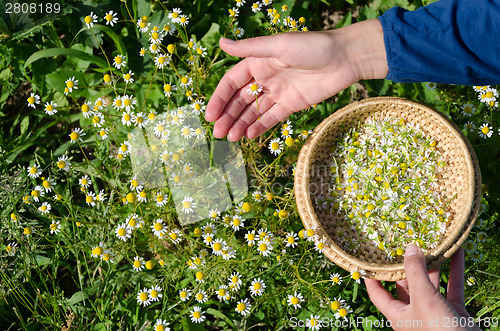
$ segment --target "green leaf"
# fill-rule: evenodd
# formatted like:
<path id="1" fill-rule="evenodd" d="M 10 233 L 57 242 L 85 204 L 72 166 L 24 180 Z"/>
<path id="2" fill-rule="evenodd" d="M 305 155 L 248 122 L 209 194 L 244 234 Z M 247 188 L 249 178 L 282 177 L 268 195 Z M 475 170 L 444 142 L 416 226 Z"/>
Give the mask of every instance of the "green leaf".
<path id="1" fill-rule="evenodd" d="M 223 320 L 227 323 L 232 327 L 234 328 L 235 326 L 233 322 L 226 316 L 221 312 L 212 308 L 209 308 L 206 310 L 207 314 L 210 314 Z"/>
<path id="2" fill-rule="evenodd" d="M 24 65 L 24 70 L 31 64 L 43 58 L 51 58 L 57 56 L 75 56 L 81 59 L 89 61 L 99 66 L 107 69 L 108 65 L 106 61 L 96 56 L 94 56 L 84 52 L 72 49 L 64 48 L 52 48 L 50 49 L 46 49 L 38 51 L 31 55 L 26 61 Z"/>
<path id="3" fill-rule="evenodd" d="M 127 51 L 124 43 L 120 37 L 112 30 L 106 26 L 95 24 L 93 29 L 99 30 L 108 35 L 113 41 L 119 53 L 123 55 L 127 56 Z"/>
<path id="4" fill-rule="evenodd" d="M 69 300 L 68 298 L 68 304 L 70 305 L 74 305 L 82 301 L 88 297 L 83 291 L 77 291 L 79 292 L 75 292 Z"/>
<path id="5" fill-rule="evenodd" d="M 36 255 L 35 257 L 36 263 L 37 261 L 38 266 L 43 266 L 48 264 L 51 263 L 52 259 L 41 255 Z"/>
<path id="6" fill-rule="evenodd" d="M 354 285 L 352 298 L 352 302 L 355 302 L 356 299 L 358 294 L 359 284 L 356 282 L 354 282 Z"/>
<path id="7" fill-rule="evenodd" d="M 29 125 L 29 116 L 25 116 L 21 122 L 20 124 L 20 128 L 21 136 L 25 136 L 26 133 Z"/>

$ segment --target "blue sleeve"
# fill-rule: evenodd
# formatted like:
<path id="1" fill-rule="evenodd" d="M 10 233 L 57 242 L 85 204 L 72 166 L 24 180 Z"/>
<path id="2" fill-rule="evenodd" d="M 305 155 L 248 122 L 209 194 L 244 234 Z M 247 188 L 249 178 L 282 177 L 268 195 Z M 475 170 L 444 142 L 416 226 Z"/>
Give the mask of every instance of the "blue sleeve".
<path id="1" fill-rule="evenodd" d="M 493 85 L 500 84 L 500 0 L 442 0 L 413 11 L 408 11 L 398 7 L 392 8 L 379 17 L 384 33 L 384 39 L 389 69 L 387 79 L 397 82 L 432 82 L 465 85 Z"/>

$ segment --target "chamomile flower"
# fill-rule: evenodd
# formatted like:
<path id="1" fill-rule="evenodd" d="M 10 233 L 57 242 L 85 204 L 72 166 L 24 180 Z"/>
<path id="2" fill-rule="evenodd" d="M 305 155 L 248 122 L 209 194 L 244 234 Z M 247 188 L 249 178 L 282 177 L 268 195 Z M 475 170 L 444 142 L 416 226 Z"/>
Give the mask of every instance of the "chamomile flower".
<path id="1" fill-rule="evenodd" d="M 335 313 L 335 317 L 338 319 L 341 319 L 348 320 L 347 317 L 348 314 L 352 312 L 352 309 L 347 305 L 346 305 L 342 307 Z"/>
<path id="2" fill-rule="evenodd" d="M 5 250 L 9 256 L 14 256 L 16 251 L 17 244 L 16 242 L 12 242 L 8 244 L 7 243 Z"/>
<path id="3" fill-rule="evenodd" d="M 214 240 L 212 244 L 212 254 L 218 256 L 222 255 L 223 250 L 225 249 L 227 245 L 225 241 L 223 239 L 219 238 L 218 238 Z"/>
<path id="4" fill-rule="evenodd" d="M 43 196 L 45 191 L 42 186 L 37 185 L 31 192 L 31 195 L 34 201 L 39 202 L 39 198 Z"/>
<path id="5" fill-rule="evenodd" d="M 301 308 L 301 307 L 300 303 L 304 301 L 302 294 L 295 291 L 293 295 L 288 295 L 287 299 L 288 305 L 293 307 L 295 309 Z"/>
<path id="6" fill-rule="evenodd" d="M 134 73 L 130 70 L 128 72 L 123 74 L 123 78 L 126 83 L 129 84 L 130 84 L 134 82 L 134 78 L 133 80 Z"/>
<path id="7" fill-rule="evenodd" d="M 133 269 L 138 272 L 142 270 L 145 266 L 145 262 L 143 258 L 135 255 L 134 260 L 132 263 Z M 147 289 L 145 289 L 146 291 L 147 293 Z"/>
<path id="8" fill-rule="evenodd" d="M 152 303 L 151 302 L 147 288 L 142 289 L 144 290 L 138 292 L 137 295 L 137 302 L 141 305 L 145 307 Z"/>
<path id="9" fill-rule="evenodd" d="M 190 313 L 192 323 L 199 323 L 203 322 L 206 318 L 203 311 L 202 312 L 201 307 L 197 306 L 196 305 Z"/>
<path id="10" fill-rule="evenodd" d="M 273 248 L 272 241 L 268 238 L 264 238 L 260 240 L 259 240 L 257 244 L 257 246 L 259 254 L 263 255 L 264 256 L 268 256 L 270 255 Z"/>
<path id="11" fill-rule="evenodd" d="M 180 80 L 180 86 L 183 88 L 187 88 L 191 86 L 193 82 L 193 79 L 189 77 L 185 76 L 182 76 Z"/>
<path id="12" fill-rule="evenodd" d="M 243 28 L 238 26 L 239 25 L 235 25 L 235 27 L 233 29 L 233 33 L 235 37 L 239 38 L 243 37 L 245 32 Z"/>
<path id="13" fill-rule="evenodd" d="M 269 149 L 273 155 L 277 155 L 281 153 L 283 150 L 283 141 L 278 138 L 273 138 L 269 143 Z"/>
<path id="14" fill-rule="evenodd" d="M 476 128 L 476 126 L 473 122 L 469 121 L 466 124 L 465 122 L 464 128 L 465 130 L 470 132 L 474 132 Z"/>
<path id="15" fill-rule="evenodd" d="M 195 295 L 195 300 L 200 303 L 203 303 L 207 301 L 208 300 L 208 296 L 206 292 L 207 291 L 201 290 Z"/>
<path id="16" fill-rule="evenodd" d="M 303 140 L 307 139 L 307 138 L 312 132 L 312 130 L 303 130 L 299 135 Z"/>
<path id="17" fill-rule="evenodd" d="M 46 215 L 47 213 L 48 215 L 51 209 L 51 205 L 47 202 L 43 202 L 41 206 L 38 208 L 39 212 Z"/>
<path id="18" fill-rule="evenodd" d="M 42 171 L 39 165 L 38 164 L 34 164 L 34 165 L 27 168 L 29 177 L 34 179 L 39 177 L 42 173 Z"/>
<path id="19" fill-rule="evenodd" d="M 158 218 L 154 220 L 152 225 L 151 226 L 153 233 L 156 237 L 161 238 L 166 234 L 167 230 L 167 229 L 164 223 L 163 224 L 163 219 L 159 218 Z"/>
<path id="20" fill-rule="evenodd" d="M 172 12 L 168 14 L 168 16 L 171 20 L 172 23 L 181 23 L 180 16 L 182 13 L 181 9 L 179 8 L 174 8 Z"/>
<path id="21" fill-rule="evenodd" d="M 131 94 L 130 96 L 126 94 L 122 96 L 123 108 L 124 108 L 126 112 L 130 112 L 134 109 L 137 102 L 137 101 Z"/>
<path id="22" fill-rule="evenodd" d="M 167 56 L 164 54 L 160 54 L 160 55 L 155 57 L 154 62 L 155 60 L 155 65 L 160 69 L 164 69 L 165 67 L 165 66 L 169 64 L 171 60 L 169 56 Z"/>
<path id="23" fill-rule="evenodd" d="M 132 230 L 140 227 L 142 224 L 143 223 L 142 218 L 137 215 L 138 214 L 133 213 L 127 217 L 125 222 L 127 225 L 128 229 Z"/>
<path id="24" fill-rule="evenodd" d="M 340 285 L 342 282 L 342 278 L 340 274 L 338 273 L 332 273 L 330 276 L 330 281 L 335 285 Z"/>
<path id="25" fill-rule="evenodd" d="M 210 219 L 214 221 L 219 219 L 220 215 L 220 211 L 219 213 L 218 209 L 212 209 L 209 211 L 209 215 L 208 215 Z"/>
<path id="26" fill-rule="evenodd" d="M 245 300 L 241 300 L 237 302 L 235 310 L 236 311 L 241 314 L 241 315 L 246 316 L 249 314 L 252 306 L 250 303 L 248 298 L 243 299 Z"/>
<path id="27" fill-rule="evenodd" d="M 192 105 L 193 113 L 198 116 L 199 115 L 205 111 L 206 107 L 205 103 L 203 100 L 197 99 Z"/>
<path id="28" fill-rule="evenodd" d="M 151 289 L 148 290 L 149 298 L 152 301 L 159 301 L 160 297 L 161 299 L 163 295 L 161 292 L 162 292 L 162 288 L 161 287 L 157 285 L 153 285 L 151 288 Z"/>
<path id="29" fill-rule="evenodd" d="M 233 7 L 233 8 L 228 9 L 229 15 L 229 17 L 233 17 L 234 18 L 238 17 L 239 13 L 239 9 Z"/>
<path id="30" fill-rule="evenodd" d="M 78 141 L 83 142 L 82 137 L 85 136 L 85 132 L 80 128 L 75 128 L 69 135 L 71 144 L 72 143 L 74 143 Z"/>
<path id="31" fill-rule="evenodd" d="M 228 280 L 229 280 L 229 287 L 232 291 L 236 291 L 239 290 L 239 289 L 242 284 L 241 274 L 238 272 L 233 272 L 230 276 Z"/>
<path id="32" fill-rule="evenodd" d="M 117 13 L 114 13 L 112 10 L 105 14 L 104 19 L 107 25 L 115 26 L 113 25 L 116 24 L 118 20 Z"/>
<path id="33" fill-rule="evenodd" d="M 73 92 L 73 89 L 78 89 L 77 83 L 78 85 L 78 80 L 75 79 L 75 76 L 73 76 L 65 81 L 65 92 L 64 94 L 66 95 Z"/>
<path id="34" fill-rule="evenodd" d="M 227 286 L 225 285 L 220 285 L 216 292 L 217 296 L 217 297 L 220 301 L 225 300 L 229 300 L 230 298 L 230 293 Z"/>
<path id="35" fill-rule="evenodd" d="M 326 246 L 323 239 L 322 239 L 315 241 L 315 250 L 322 253 L 326 247 Z"/>
<path id="36" fill-rule="evenodd" d="M 182 236 L 182 232 L 178 229 L 173 229 L 169 231 L 168 235 L 170 239 L 175 245 L 179 244 L 183 237 Z"/>
<path id="37" fill-rule="evenodd" d="M 51 102 L 47 102 L 44 107 L 44 109 L 45 113 L 49 115 L 53 115 L 57 113 L 57 108 L 56 110 L 57 104 L 52 101 Z"/>
<path id="38" fill-rule="evenodd" d="M 466 282 L 468 286 L 472 286 L 476 285 L 477 281 L 476 283 L 476 278 L 473 276 L 469 276 L 468 278 L 467 276 Z"/>
<path id="39" fill-rule="evenodd" d="M 472 104 L 468 103 L 461 106 L 462 109 L 461 114 L 465 116 L 470 117 L 475 114 L 476 110 L 476 109 Z"/>
<path id="40" fill-rule="evenodd" d="M 185 214 L 189 214 L 193 213 L 195 208 L 196 208 L 196 204 L 191 196 L 185 196 L 182 201 L 181 204 L 181 211 Z"/>
<path id="41" fill-rule="evenodd" d="M 252 11 L 252 12 L 256 13 L 260 11 L 261 11 L 261 4 L 258 0 L 257 2 L 254 2 L 251 7 Z"/>
<path id="42" fill-rule="evenodd" d="M 290 247 L 295 248 L 298 243 L 299 238 L 298 238 L 297 234 L 293 232 L 290 232 L 286 234 L 285 243 L 286 243 L 286 247 Z"/>
<path id="43" fill-rule="evenodd" d="M 95 15 L 92 11 L 90 14 L 84 17 L 84 22 L 89 30 L 90 29 L 94 26 L 94 23 L 97 23 L 97 15 Z"/>
<path id="44" fill-rule="evenodd" d="M 91 191 L 87 191 L 86 194 L 85 200 L 87 204 L 88 205 L 93 207 L 94 206 L 95 206 L 96 197 L 95 193 Z"/>
<path id="45" fill-rule="evenodd" d="M 163 85 L 163 89 L 165 97 L 170 97 L 173 91 L 174 91 L 178 88 L 174 85 L 173 86 L 170 82 Z"/>
<path id="46" fill-rule="evenodd" d="M 33 93 L 31 93 L 27 100 L 28 104 L 29 107 L 36 108 L 36 105 L 40 104 L 40 96 L 37 95 Z"/>
<path id="47" fill-rule="evenodd" d="M 337 311 L 345 304 L 345 300 L 339 297 L 338 298 L 334 298 L 330 303 L 330 306 L 332 310 Z"/>
<path id="48" fill-rule="evenodd" d="M 246 0 L 236 0 L 236 6 L 239 7 L 243 6 L 246 2 Z"/>
<path id="49" fill-rule="evenodd" d="M 189 289 L 185 288 L 183 288 L 183 289 L 179 291 L 179 297 L 182 302 L 186 301 L 190 298 L 191 294 L 191 291 Z"/>
<path id="50" fill-rule="evenodd" d="M 265 283 L 259 278 L 254 278 L 249 288 L 250 291 L 252 295 L 256 296 L 260 296 L 263 294 L 266 287 Z"/>
<path id="51" fill-rule="evenodd" d="M 356 269 L 351 271 L 351 278 L 359 284 L 361 283 L 361 279 L 366 277 L 366 271 L 362 269 Z"/>
<path id="52" fill-rule="evenodd" d="M 493 129 L 491 125 L 489 123 L 485 122 L 479 127 L 479 131 L 478 133 L 480 137 L 484 139 L 489 138 L 491 137 L 493 133 Z"/>
<path id="53" fill-rule="evenodd" d="M 232 217 L 231 226 L 235 231 L 237 231 L 244 226 L 245 219 L 242 219 L 239 215 L 235 215 Z"/>
<path id="54" fill-rule="evenodd" d="M 320 320 L 321 316 L 312 314 L 311 315 L 306 321 L 306 326 L 308 329 L 315 330 L 319 330 L 321 327 L 322 326 Z"/>
<path id="55" fill-rule="evenodd" d="M 247 91 L 250 95 L 257 96 L 262 92 L 263 88 L 263 86 L 259 84 L 255 83 L 251 83 L 253 84 L 249 84 L 249 88 Z"/>
<path id="56" fill-rule="evenodd" d="M 157 319 L 155 324 L 153 328 L 154 331 L 170 331 L 170 328 L 168 327 L 169 323 L 165 320 Z"/>
<path id="57" fill-rule="evenodd" d="M 127 223 L 121 223 L 116 227 L 115 232 L 116 236 L 121 240 L 125 242 L 129 238 L 131 237 L 131 231 L 129 227 L 128 228 Z"/>
<path id="58" fill-rule="evenodd" d="M 250 230 L 252 231 L 248 231 L 245 235 L 245 238 L 249 246 L 250 246 L 254 245 L 256 241 L 256 237 L 255 230 Z"/>
<path id="59" fill-rule="evenodd" d="M 50 229 L 50 234 L 56 234 L 61 231 L 61 228 L 60 221 L 58 221 L 52 220 L 52 221 L 49 227 Z"/>
<path id="60" fill-rule="evenodd" d="M 124 55 L 120 54 L 116 56 L 115 56 L 113 60 L 113 65 L 118 69 L 125 66 L 126 64 L 126 59 Z"/>

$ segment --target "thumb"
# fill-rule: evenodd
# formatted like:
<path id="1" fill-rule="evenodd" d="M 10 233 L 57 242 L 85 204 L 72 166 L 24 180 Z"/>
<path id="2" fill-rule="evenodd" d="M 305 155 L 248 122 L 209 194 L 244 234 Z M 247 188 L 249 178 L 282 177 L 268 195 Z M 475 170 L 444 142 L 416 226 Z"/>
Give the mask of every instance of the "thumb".
<path id="1" fill-rule="evenodd" d="M 435 294 L 437 290 L 432 284 L 429 278 L 426 265 L 426 258 L 420 249 L 415 244 L 411 244 L 406 247 L 404 259 L 404 267 L 407 279 L 410 295 L 410 304 L 421 299 L 428 300 L 430 295 Z"/>
<path id="2" fill-rule="evenodd" d="M 276 45 L 273 46 L 274 41 L 276 36 L 263 36 L 259 37 L 237 40 L 237 41 L 225 38 L 220 38 L 219 43 L 220 47 L 227 53 L 230 55 L 240 57 L 267 57 L 273 55 L 273 50 Z"/>

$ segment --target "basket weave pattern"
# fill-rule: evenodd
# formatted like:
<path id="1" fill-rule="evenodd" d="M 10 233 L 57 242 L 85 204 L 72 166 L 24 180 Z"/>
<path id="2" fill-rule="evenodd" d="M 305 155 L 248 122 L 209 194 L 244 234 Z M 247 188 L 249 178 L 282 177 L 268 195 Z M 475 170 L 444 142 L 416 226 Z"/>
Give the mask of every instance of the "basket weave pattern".
<path id="1" fill-rule="evenodd" d="M 448 164 L 438 176 L 438 184 L 444 202 L 451 201 L 445 211 L 449 213 L 447 229 L 437 246 L 427 253 L 427 269 L 436 268 L 459 248 L 467 236 L 473 224 L 480 205 L 481 191 L 481 178 L 478 162 L 473 150 L 466 138 L 456 125 L 441 114 L 423 105 L 400 98 L 380 97 L 353 103 L 337 111 L 322 122 L 313 132 L 301 150 L 297 163 L 295 181 L 295 194 L 299 214 L 306 228 L 315 228 L 315 232 L 325 240 L 326 246 L 324 253 L 328 258 L 346 270 L 362 269 L 366 271 L 366 277 L 382 280 L 393 281 L 405 278 L 402 256 L 392 262 L 388 262 L 380 249 L 368 242 L 360 244 L 356 256 L 348 254 L 335 243 L 334 239 L 339 230 L 343 230 L 349 235 L 355 235 L 353 231 L 338 221 L 342 215 L 333 214 L 329 209 L 318 210 L 314 208 L 314 196 L 327 193 L 330 180 L 326 165 L 331 161 L 331 149 L 336 143 L 336 138 L 348 129 L 368 120 L 403 119 L 408 123 L 418 124 L 423 132 L 437 142 L 437 148 Z"/>

